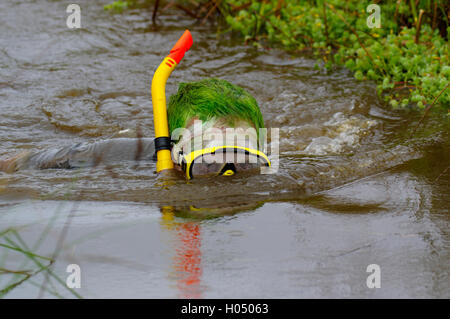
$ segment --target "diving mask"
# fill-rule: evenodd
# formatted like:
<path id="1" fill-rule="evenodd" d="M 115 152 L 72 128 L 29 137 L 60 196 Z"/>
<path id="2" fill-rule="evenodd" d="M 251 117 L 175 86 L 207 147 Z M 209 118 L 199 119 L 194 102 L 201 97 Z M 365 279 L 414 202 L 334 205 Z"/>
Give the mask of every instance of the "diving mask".
<path id="1" fill-rule="evenodd" d="M 180 154 L 180 165 L 187 179 L 191 179 L 195 176 L 208 176 L 221 175 L 228 176 L 233 175 L 238 172 L 249 171 L 254 171 L 258 169 L 262 166 L 270 166 L 270 162 L 267 156 L 262 152 L 255 149 L 237 146 L 231 145 L 233 146 L 223 146 L 200 149 L 187 154 Z"/>
<path id="2" fill-rule="evenodd" d="M 203 130 L 206 128 L 206 132 L 202 134 L 195 133 L 196 129 L 188 128 L 178 141 L 172 148 L 172 160 L 179 165 L 183 171 L 187 179 L 191 179 L 197 176 L 219 176 L 217 175 L 229 176 L 239 172 L 244 172 L 255 171 L 263 167 L 271 167 L 270 161 L 266 154 L 257 148 L 257 135 L 254 129 L 250 128 L 246 123 L 240 126 L 237 130 L 233 129 L 232 133 L 229 133 L 228 129 L 215 127 L 211 123 L 218 124 L 213 121 L 202 126 Z M 201 121 L 195 121 L 195 123 L 201 123 Z M 193 130 L 195 134 L 191 134 Z"/>

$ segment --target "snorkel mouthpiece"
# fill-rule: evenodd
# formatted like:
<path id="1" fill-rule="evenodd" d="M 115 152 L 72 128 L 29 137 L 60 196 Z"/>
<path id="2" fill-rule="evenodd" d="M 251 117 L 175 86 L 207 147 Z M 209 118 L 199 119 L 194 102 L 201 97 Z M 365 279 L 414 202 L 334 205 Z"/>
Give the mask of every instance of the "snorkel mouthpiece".
<path id="1" fill-rule="evenodd" d="M 170 140 L 167 116 L 165 89 L 166 82 L 173 70 L 180 62 L 193 43 L 193 39 L 189 30 L 186 30 L 167 56 L 164 59 L 155 72 L 152 81 L 151 89 L 154 117 L 155 139 L 155 149 L 157 153 L 157 164 L 156 169 L 158 173 L 161 171 L 174 168 L 174 166 L 171 158 L 170 145 Z"/>

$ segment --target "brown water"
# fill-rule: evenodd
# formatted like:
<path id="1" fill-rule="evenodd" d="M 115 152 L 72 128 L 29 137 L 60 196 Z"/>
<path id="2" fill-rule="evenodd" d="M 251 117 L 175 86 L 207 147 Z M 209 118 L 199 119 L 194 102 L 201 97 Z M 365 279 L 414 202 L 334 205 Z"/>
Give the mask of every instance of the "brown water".
<path id="1" fill-rule="evenodd" d="M 405 297 L 450 298 L 449 280 L 450 140 L 448 116 L 438 112 L 432 113 L 413 137 L 412 132 L 421 114 L 413 110 L 392 110 L 376 95 L 374 83 L 356 81 L 345 69 L 329 73 L 314 68 L 315 60 L 307 56 L 244 46 L 240 39 L 216 35 L 214 27 L 193 25 L 192 20 L 171 11 L 161 15 L 158 30 L 149 26 L 149 12 L 134 11 L 112 16 L 92 1 L 79 1 L 82 12 L 82 30 L 71 30 L 66 27 L 66 4 L 53 1 L 8 1 L 0 3 L 0 160 L 22 151 L 108 138 L 123 129 L 140 128 L 145 136 L 153 135 L 152 108 L 149 87 L 154 70 L 186 27 L 193 31 L 194 45 L 169 79 L 166 93 L 174 93 L 179 82 L 214 77 L 224 78 L 247 89 L 255 96 L 261 107 L 268 128 L 280 128 L 280 170 L 273 175 L 237 176 L 186 181 L 181 177 L 168 182 L 156 178 L 155 163 L 120 163 L 109 168 L 99 167 L 81 170 L 25 170 L 11 175 L 0 173 L 0 243 L 11 245 L 12 241 L 40 255 L 51 257 L 56 248 L 59 252 L 51 269 L 65 282 L 67 264 L 79 264 L 82 271 L 82 288 L 75 290 L 83 297 L 277 297 L 285 298 L 316 297 Z M 5 297 L 72 296 L 55 278 L 35 273 L 39 267 L 19 252 L 0 246 L 0 269 L 27 270 L 34 275 L 7 293 Z M 378 264 L 381 268 L 381 289 L 369 289 L 366 285 L 368 264 Z M 0 290 L 24 278 L 0 271 Z"/>

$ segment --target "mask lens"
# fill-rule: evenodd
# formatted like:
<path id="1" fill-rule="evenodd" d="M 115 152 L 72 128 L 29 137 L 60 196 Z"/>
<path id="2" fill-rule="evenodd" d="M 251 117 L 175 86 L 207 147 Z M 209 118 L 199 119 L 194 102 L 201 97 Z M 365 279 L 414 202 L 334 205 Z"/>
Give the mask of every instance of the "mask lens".
<path id="1" fill-rule="evenodd" d="M 225 164 L 221 163 L 204 163 L 206 162 L 196 163 L 195 162 L 190 166 L 192 166 L 192 170 L 191 172 L 193 176 L 203 176 L 216 175 L 221 171 Z"/>
<path id="2" fill-rule="evenodd" d="M 198 157 L 193 161 L 190 168 L 191 172 L 190 173 L 191 177 L 198 176 L 208 176 L 221 174 L 228 163 L 233 163 L 233 167 L 236 172 L 250 171 L 259 169 L 262 166 L 268 165 L 265 159 L 254 154 L 234 149 L 222 149 L 224 150 L 219 150 L 214 153 L 208 153 Z"/>

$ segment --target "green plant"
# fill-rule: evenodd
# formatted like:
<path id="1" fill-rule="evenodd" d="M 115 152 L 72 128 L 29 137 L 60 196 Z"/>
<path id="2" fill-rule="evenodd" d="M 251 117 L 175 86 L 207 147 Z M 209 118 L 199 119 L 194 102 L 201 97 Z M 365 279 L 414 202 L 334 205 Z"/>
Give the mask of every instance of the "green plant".
<path id="1" fill-rule="evenodd" d="M 248 40 L 278 44 L 291 50 L 313 49 L 314 53 L 323 59 L 325 67 L 329 69 L 337 65 L 342 65 L 353 71 L 357 80 L 374 80 L 377 84 L 377 89 L 392 106 L 405 106 L 413 103 L 422 108 L 431 103 L 438 94 L 445 89 L 450 77 L 448 37 L 449 33 L 448 19 L 445 13 L 449 6 L 442 1 L 389 1 L 381 5 L 382 28 L 369 29 L 366 22 L 368 15 L 366 8 L 369 3 L 357 1 L 316 1 L 296 0 L 292 1 L 270 0 L 252 3 L 245 7 L 246 0 L 233 0 L 226 3 L 231 8 L 243 8 L 234 12 L 230 9 L 223 12 L 229 12 L 225 19 L 231 30 L 242 34 Z M 444 106 L 449 110 L 450 100 L 450 89 L 441 94 L 437 103 Z M 421 21 L 416 13 L 420 10 L 430 13 Z"/>
<path id="2" fill-rule="evenodd" d="M 381 28 L 368 28 L 367 19 L 370 14 L 366 10 L 370 2 L 351 0 L 264 0 L 260 1 L 238 0 L 222 1 L 218 0 L 190 1 L 175 0 L 176 6 L 191 16 L 203 21 L 214 16 L 210 14 L 215 10 L 227 26 L 229 31 L 240 34 L 246 42 L 253 42 L 256 46 L 267 45 L 277 45 L 291 51 L 309 50 L 322 60 L 327 70 L 339 66 L 344 66 L 353 72 L 356 80 L 371 80 L 376 82 L 378 93 L 394 107 L 414 104 L 423 109 L 432 103 L 443 106 L 450 113 L 450 90 L 445 89 L 450 77 L 448 37 L 450 33 L 448 15 L 450 4 L 442 0 L 392 0 L 378 3 L 381 11 Z M 113 10 L 148 5 L 155 1 L 143 0 L 116 1 L 105 7 Z"/>

